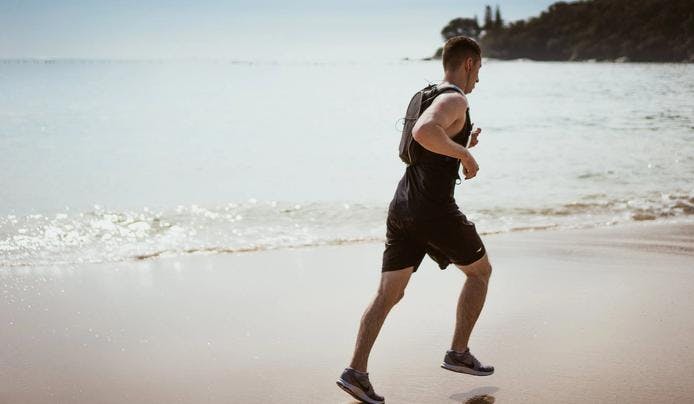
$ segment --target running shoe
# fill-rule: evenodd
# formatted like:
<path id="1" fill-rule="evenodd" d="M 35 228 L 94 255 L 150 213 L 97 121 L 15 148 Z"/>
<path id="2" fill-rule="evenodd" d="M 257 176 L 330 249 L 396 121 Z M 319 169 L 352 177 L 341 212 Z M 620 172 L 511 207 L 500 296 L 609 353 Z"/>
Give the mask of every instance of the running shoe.
<path id="1" fill-rule="evenodd" d="M 350 368 L 346 368 L 336 383 L 343 390 L 359 401 L 364 403 L 375 404 L 384 404 L 384 397 L 377 395 L 374 390 L 368 378 L 368 373 L 360 373 Z"/>
<path id="2" fill-rule="evenodd" d="M 468 348 L 465 352 L 460 353 L 450 350 L 448 350 L 441 365 L 442 368 L 456 372 L 480 376 L 486 376 L 494 373 L 494 366 L 484 366 L 470 353 Z"/>

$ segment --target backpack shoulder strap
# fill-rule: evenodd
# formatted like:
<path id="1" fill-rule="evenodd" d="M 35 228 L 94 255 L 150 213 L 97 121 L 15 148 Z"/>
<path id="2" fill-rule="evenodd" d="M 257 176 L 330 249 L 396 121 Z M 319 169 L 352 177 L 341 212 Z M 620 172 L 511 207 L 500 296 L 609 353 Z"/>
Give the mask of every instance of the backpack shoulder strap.
<path id="1" fill-rule="evenodd" d="M 462 89 L 455 85 L 448 83 L 444 84 L 442 84 L 437 86 L 437 93 L 440 94 L 444 92 L 456 91 L 457 92 L 464 96 L 465 95 Z"/>
<path id="2" fill-rule="evenodd" d="M 434 101 L 433 99 L 442 94 L 448 92 L 457 92 L 465 97 L 464 91 L 457 86 L 449 83 L 441 84 L 431 87 L 426 90 L 424 94 L 424 99 L 422 102 L 427 105 Z"/>

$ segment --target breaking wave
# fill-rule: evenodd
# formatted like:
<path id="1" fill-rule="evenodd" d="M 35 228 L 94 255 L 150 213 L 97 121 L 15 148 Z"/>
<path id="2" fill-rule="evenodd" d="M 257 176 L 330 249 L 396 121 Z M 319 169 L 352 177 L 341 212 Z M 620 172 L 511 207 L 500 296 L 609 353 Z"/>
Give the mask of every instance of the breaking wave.
<path id="1" fill-rule="evenodd" d="M 343 203 L 317 203 L 299 204 L 251 201 L 206 207 L 193 205 L 160 210 L 150 209 L 116 211 L 97 206 L 86 212 L 65 212 L 49 215 L 35 214 L 24 216 L 7 215 L 0 218 L 0 266 L 7 267 L 128 261 L 184 254 L 215 253 L 238 253 L 276 249 L 383 241 L 387 204 Z M 587 195 L 580 200 L 556 206 L 510 208 L 506 207 L 464 210 L 483 234 L 549 229 L 599 226 L 626 222 L 688 217 L 694 213 L 694 196 L 686 192 L 661 193 L 639 198 L 610 199 L 604 194 Z"/>

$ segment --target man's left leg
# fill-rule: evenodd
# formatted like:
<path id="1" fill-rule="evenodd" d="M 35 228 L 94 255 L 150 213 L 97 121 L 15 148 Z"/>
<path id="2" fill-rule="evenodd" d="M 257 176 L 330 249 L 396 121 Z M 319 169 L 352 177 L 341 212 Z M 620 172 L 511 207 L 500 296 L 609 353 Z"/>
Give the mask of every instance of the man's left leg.
<path id="1" fill-rule="evenodd" d="M 456 316 L 456 324 L 451 349 L 458 352 L 463 352 L 468 348 L 468 344 L 471 333 L 483 307 L 485 301 L 492 268 L 486 253 L 482 258 L 471 264 L 465 266 L 455 264 L 459 269 L 464 272 L 467 278 L 459 297 Z"/>
<path id="2" fill-rule="evenodd" d="M 456 316 L 456 325 L 451 348 L 445 355 L 442 367 L 448 370 L 480 376 L 492 375 L 494 371 L 493 366 L 484 366 L 469 352 L 468 345 L 470 335 L 483 307 L 486 297 L 491 270 L 491 265 L 486 254 L 482 258 L 469 265 L 455 265 L 464 272 L 467 278 L 459 297 Z"/>

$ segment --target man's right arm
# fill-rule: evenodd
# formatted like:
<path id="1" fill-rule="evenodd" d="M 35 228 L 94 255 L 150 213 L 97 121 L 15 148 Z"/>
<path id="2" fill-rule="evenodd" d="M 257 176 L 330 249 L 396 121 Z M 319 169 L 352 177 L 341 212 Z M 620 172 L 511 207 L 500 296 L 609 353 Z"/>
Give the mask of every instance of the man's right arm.
<path id="1" fill-rule="evenodd" d="M 474 177 L 479 168 L 474 158 L 466 148 L 455 142 L 446 134 L 446 129 L 460 119 L 465 120 L 465 112 L 468 106 L 466 98 L 453 94 L 443 94 L 435 98 L 431 106 L 424 111 L 417 121 L 412 130 L 413 138 L 426 149 L 436 153 L 459 159 L 465 168 L 467 179 Z"/>

